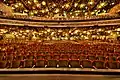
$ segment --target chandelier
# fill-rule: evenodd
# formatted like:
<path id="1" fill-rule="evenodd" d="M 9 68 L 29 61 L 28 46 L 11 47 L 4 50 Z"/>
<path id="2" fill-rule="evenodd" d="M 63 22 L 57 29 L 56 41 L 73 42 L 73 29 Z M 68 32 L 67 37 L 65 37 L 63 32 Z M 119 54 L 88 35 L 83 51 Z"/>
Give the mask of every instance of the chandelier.
<path id="1" fill-rule="evenodd" d="M 30 16 L 48 17 L 53 17 L 58 16 L 56 17 L 60 16 L 69 18 L 69 17 L 71 18 L 85 16 L 83 17 L 89 16 L 98 15 L 109 12 L 110 9 L 114 6 L 120 2 L 119 0 L 4 0 L 3 2 L 9 6 L 15 11 L 13 12 L 18 12 L 24 14 L 26 14 Z"/>

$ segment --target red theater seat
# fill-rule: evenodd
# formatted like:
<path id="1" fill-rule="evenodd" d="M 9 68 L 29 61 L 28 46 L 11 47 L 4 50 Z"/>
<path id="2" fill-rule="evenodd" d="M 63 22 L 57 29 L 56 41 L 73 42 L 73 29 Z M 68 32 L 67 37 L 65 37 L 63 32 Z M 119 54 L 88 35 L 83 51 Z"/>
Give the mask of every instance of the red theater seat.
<path id="1" fill-rule="evenodd" d="M 72 68 L 80 68 L 80 63 L 78 59 L 75 60 L 74 58 L 73 60 L 69 60 L 69 62 Z"/>
<path id="2" fill-rule="evenodd" d="M 97 58 L 97 60 L 100 60 L 105 61 L 106 59 L 107 58 L 102 55 L 98 55 Z"/>
<path id="3" fill-rule="evenodd" d="M 26 59 L 34 59 L 34 55 L 28 55 L 27 54 Z"/>
<path id="4" fill-rule="evenodd" d="M 60 59 L 58 63 L 59 67 L 69 67 L 69 63 L 67 59 Z"/>
<path id="5" fill-rule="evenodd" d="M 93 62 L 93 64 L 96 68 L 100 69 L 104 69 L 105 67 L 105 61 L 103 61 L 97 60 Z"/>
<path id="6" fill-rule="evenodd" d="M 7 60 L 11 61 L 15 58 L 14 57 L 11 53 L 11 55 L 7 55 L 6 58 Z"/>
<path id="7" fill-rule="evenodd" d="M 57 62 L 58 64 L 57 60 L 48 60 L 47 63 L 47 67 L 57 67 Z"/>
<path id="8" fill-rule="evenodd" d="M 79 63 L 84 67 L 82 68 L 93 68 L 92 62 L 89 60 L 83 60 Z"/>
<path id="9" fill-rule="evenodd" d="M 83 55 L 79 55 L 79 59 L 82 60 L 87 59 L 87 56 L 82 54 Z"/>
<path id="10" fill-rule="evenodd" d="M 0 61 L 0 68 L 6 68 L 7 66 L 7 61 Z"/>
<path id="11" fill-rule="evenodd" d="M 70 55 L 70 59 L 78 59 L 78 56 L 76 55 Z"/>
<path id="12" fill-rule="evenodd" d="M 115 56 L 109 56 L 106 58 L 110 61 L 116 61 L 117 59 L 117 57 Z"/>
<path id="13" fill-rule="evenodd" d="M 21 61 L 19 60 L 14 60 L 13 62 L 12 60 L 11 67 L 14 68 L 19 68 L 20 66 Z"/>
<path id="14" fill-rule="evenodd" d="M 60 59 L 60 55 L 55 55 L 54 54 L 53 59 L 59 60 Z"/>
<path id="15" fill-rule="evenodd" d="M 16 58 L 16 60 L 24 60 L 24 56 L 22 55 L 17 55 Z"/>
<path id="16" fill-rule="evenodd" d="M 45 55 L 45 59 L 48 60 L 53 58 L 52 55 Z"/>
<path id="17" fill-rule="evenodd" d="M 37 55 L 37 59 L 44 59 L 46 57 L 43 55 Z"/>
<path id="18" fill-rule="evenodd" d="M 0 53 L 0 60 L 2 60 L 4 56 L 5 53 L 1 52 Z"/>
<path id="19" fill-rule="evenodd" d="M 32 68 L 33 66 L 33 62 L 35 61 L 31 60 L 27 60 L 27 58 L 24 62 L 24 67 L 27 68 Z"/>
<path id="20" fill-rule="evenodd" d="M 88 58 L 90 60 L 96 60 L 96 56 L 94 55 L 89 55 Z"/>
<path id="21" fill-rule="evenodd" d="M 120 67 L 120 63 L 116 61 L 108 61 L 106 64 L 108 68 L 113 69 L 119 69 Z"/>
<path id="22" fill-rule="evenodd" d="M 39 58 L 37 61 L 36 59 L 36 64 L 34 65 L 38 68 L 43 67 L 45 67 L 45 60 L 40 59 L 42 60 L 40 60 Z"/>
<path id="23" fill-rule="evenodd" d="M 61 55 L 61 59 L 67 59 L 68 60 L 69 59 L 69 55 Z"/>

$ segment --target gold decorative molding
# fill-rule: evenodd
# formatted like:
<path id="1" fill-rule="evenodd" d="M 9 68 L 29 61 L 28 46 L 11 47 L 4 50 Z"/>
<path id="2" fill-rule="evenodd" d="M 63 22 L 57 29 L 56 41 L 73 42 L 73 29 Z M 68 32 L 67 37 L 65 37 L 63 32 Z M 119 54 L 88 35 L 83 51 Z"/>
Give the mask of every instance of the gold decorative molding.
<path id="1" fill-rule="evenodd" d="M 12 16 L 13 15 L 13 11 L 11 7 L 8 6 L 1 2 L 0 3 L 0 9 L 3 13 L 3 15 L 10 16 Z"/>
<path id="2" fill-rule="evenodd" d="M 0 24 L 9 25 L 25 26 L 36 27 L 42 27 L 46 26 L 51 27 L 82 27 L 93 26 L 98 25 L 98 26 L 113 25 L 120 25 L 120 19 L 116 19 L 106 20 L 102 20 L 88 21 L 74 22 L 76 21 L 70 22 L 41 22 L 27 21 L 14 20 L 6 19 L 0 19 Z"/>
<path id="3" fill-rule="evenodd" d="M 115 14 L 119 12 L 120 12 L 120 4 L 115 5 L 112 9 L 111 7 L 111 10 L 108 12 L 111 14 Z"/>

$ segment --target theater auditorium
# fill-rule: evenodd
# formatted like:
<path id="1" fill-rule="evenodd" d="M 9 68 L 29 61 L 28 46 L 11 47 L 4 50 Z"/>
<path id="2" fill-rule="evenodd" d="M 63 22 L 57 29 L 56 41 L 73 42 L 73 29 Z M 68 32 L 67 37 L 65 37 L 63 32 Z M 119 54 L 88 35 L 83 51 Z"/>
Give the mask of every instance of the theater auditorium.
<path id="1" fill-rule="evenodd" d="M 110 80 L 108 79 L 115 80 L 119 80 L 118 75 L 120 75 L 120 0 L 0 0 L 0 80 L 13 80 L 14 78 L 19 80 L 23 79 L 24 80 L 55 80 L 84 80 L 82 79 L 89 80 Z"/>

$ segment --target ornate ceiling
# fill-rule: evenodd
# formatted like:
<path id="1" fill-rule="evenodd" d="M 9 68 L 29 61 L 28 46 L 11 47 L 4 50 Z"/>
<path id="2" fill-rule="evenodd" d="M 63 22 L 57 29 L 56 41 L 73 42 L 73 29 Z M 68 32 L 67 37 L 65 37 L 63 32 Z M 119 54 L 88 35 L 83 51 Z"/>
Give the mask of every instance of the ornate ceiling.
<path id="1" fill-rule="evenodd" d="M 113 8 L 111 8 L 109 12 L 110 14 L 114 14 L 120 12 L 120 4 L 115 5 Z"/>
<path id="2" fill-rule="evenodd" d="M 13 11 L 19 13 L 26 14 L 30 16 L 48 17 L 56 17 L 61 16 L 67 18 L 65 17 L 69 18 L 69 17 L 71 18 L 85 16 L 85 17 L 87 16 L 98 15 L 106 13 L 108 13 L 111 9 L 112 8 L 116 5 L 120 3 L 120 0 L 1 0 L 2 2 L 11 7 Z"/>

